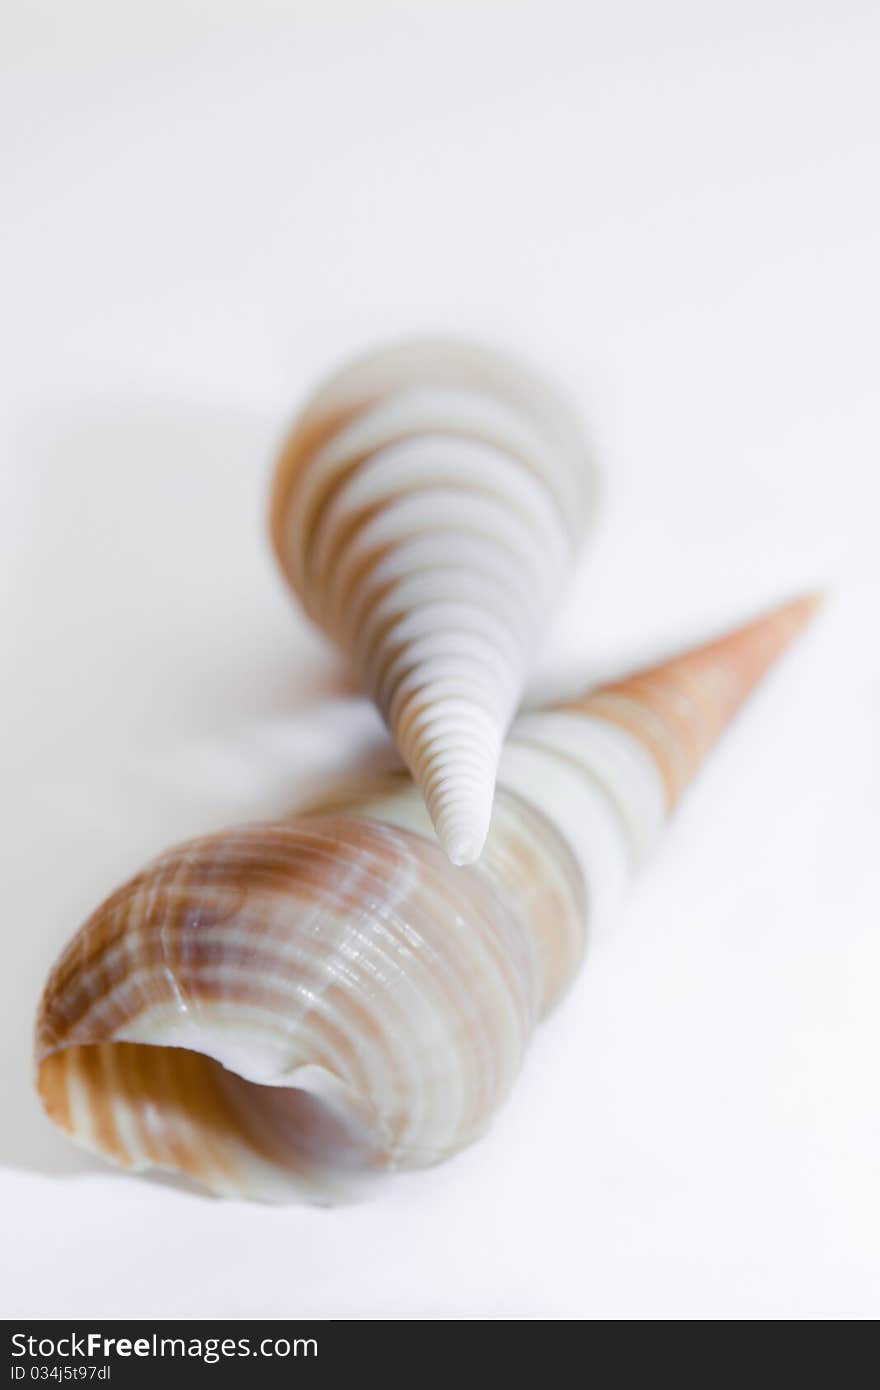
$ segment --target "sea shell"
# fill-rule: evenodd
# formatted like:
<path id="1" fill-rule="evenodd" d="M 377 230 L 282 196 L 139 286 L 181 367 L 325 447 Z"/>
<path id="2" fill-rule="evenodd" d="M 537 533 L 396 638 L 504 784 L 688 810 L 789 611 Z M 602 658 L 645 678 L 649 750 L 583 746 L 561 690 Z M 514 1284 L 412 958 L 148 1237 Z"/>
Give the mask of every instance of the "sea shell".
<path id="1" fill-rule="evenodd" d="M 439 839 L 454 863 L 466 864 L 479 857 L 488 830 L 498 763 L 505 734 L 519 704 L 527 666 L 585 532 L 592 507 L 593 478 L 580 430 L 564 404 L 530 371 L 489 351 L 450 342 L 417 342 L 373 353 L 342 370 L 309 400 L 284 449 L 274 483 L 271 510 L 272 539 L 282 569 L 310 616 L 347 653 L 363 687 L 375 700 L 426 802 Z"/>
<path id="2" fill-rule="evenodd" d="M 503 753 L 493 827 L 478 865 L 453 868 L 433 837 L 423 802 L 404 773 L 313 814 L 209 836 L 168 851 L 106 901 L 75 937 L 48 978 L 37 1025 L 38 1089 L 47 1112 L 78 1143 L 132 1169 L 156 1167 L 183 1173 L 221 1194 L 280 1201 L 304 1193 L 323 1201 L 347 1195 L 364 1176 L 432 1164 L 480 1136 L 511 1088 L 536 1023 L 569 986 L 582 957 L 588 920 L 611 910 L 710 746 L 761 674 L 812 614 L 813 600 L 799 600 L 716 642 L 577 700 L 519 718 Z"/>

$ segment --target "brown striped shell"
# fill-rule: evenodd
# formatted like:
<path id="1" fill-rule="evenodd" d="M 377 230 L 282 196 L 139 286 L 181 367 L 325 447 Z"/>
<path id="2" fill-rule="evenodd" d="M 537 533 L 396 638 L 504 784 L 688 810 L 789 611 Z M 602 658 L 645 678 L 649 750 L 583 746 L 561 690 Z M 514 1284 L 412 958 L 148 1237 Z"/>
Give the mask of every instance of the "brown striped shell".
<path id="1" fill-rule="evenodd" d="M 608 910 L 657 834 L 680 787 L 755 681 L 812 613 L 812 602 L 800 600 L 722 640 L 570 704 L 520 718 L 504 751 L 492 828 L 479 864 L 454 868 L 435 842 L 422 800 L 404 776 L 366 787 L 321 813 L 209 836 L 170 850 L 105 901 L 74 938 L 49 976 L 36 1028 L 37 1085 L 49 1116 L 79 1143 L 124 1166 L 182 1172 L 222 1194 L 281 1201 L 299 1193 L 335 1200 L 381 1172 L 431 1164 L 478 1138 L 511 1088 L 536 1023 L 564 992 L 581 960 L 588 916 Z"/>

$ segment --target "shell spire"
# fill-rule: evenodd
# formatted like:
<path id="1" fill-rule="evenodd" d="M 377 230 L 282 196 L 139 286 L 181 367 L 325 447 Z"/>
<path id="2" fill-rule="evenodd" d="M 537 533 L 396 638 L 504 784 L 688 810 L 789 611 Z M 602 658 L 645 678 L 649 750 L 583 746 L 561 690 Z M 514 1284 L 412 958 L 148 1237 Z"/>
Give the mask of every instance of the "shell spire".
<path id="1" fill-rule="evenodd" d="M 811 594 L 788 602 L 723 636 L 551 708 L 522 715 L 514 725 L 502 758 L 499 783 L 529 798 L 555 824 L 578 859 L 590 894 L 592 918 L 601 919 L 616 906 L 634 872 L 655 844 L 672 810 L 712 747 L 761 678 L 813 616 L 821 600 Z M 613 809 L 615 825 L 609 825 L 609 809 Z"/>
<path id="2" fill-rule="evenodd" d="M 591 512 L 593 481 L 579 427 L 564 404 L 530 371 L 492 352 L 452 342 L 417 342 L 374 353 L 344 368 L 309 400 L 287 442 L 275 476 L 271 507 L 272 539 L 282 570 L 310 616 L 347 654 L 363 687 L 374 698 L 428 807 L 438 837 L 453 863 L 466 864 L 478 859 L 489 828 L 497 768 L 504 737 L 518 705 L 532 652 L 580 545 Z"/>
<path id="3" fill-rule="evenodd" d="M 663 776 L 670 807 L 674 806 L 731 720 L 773 663 L 813 617 L 821 603 L 821 596 L 810 594 L 785 603 L 728 634 L 605 687 L 572 704 L 571 708 L 595 715 L 631 731 L 649 749 Z"/>
<path id="4" fill-rule="evenodd" d="M 761 675 L 811 616 L 816 601 L 800 599 L 719 640 L 573 702 L 517 718 L 503 751 L 491 831 L 478 864 L 455 870 L 436 842 L 423 800 L 405 773 L 373 782 L 310 814 L 221 832 L 169 850 L 105 901 L 74 938 L 49 976 L 36 1027 L 37 1086 L 46 1112 L 80 1144 L 129 1169 L 157 1167 L 188 1175 L 220 1194 L 279 1201 L 307 1195 L 323 1201 L 345 1198 L 368 1177 L 433 1164 L 480 1137 L 511 1089 L 536 1025 L 575 979 L 588 930 L 615 902 L 667 820 L 670 808 L 708 748 Z"/>

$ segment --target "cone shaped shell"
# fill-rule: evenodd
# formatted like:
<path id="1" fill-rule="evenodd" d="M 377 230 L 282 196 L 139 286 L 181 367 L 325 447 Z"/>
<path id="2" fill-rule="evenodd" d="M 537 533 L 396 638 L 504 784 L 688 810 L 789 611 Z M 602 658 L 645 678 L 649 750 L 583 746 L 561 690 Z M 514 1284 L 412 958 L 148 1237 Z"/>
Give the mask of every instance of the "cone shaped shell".
<path id="1" fill-rule="evenodd" d="M 495 354 L 453 343 L 415 343 L 362 358 L 335 377 L 309 401 L 284 450 L 273 488 L 270 529 L 284 573 L 311 617 L 347 652 L 365 689 L 375 699 L 426 802 L 441 843 L 456 864 L 475 861 L 486 838 L 501 746 L 520 697 L 529 660 L 584 533 L 592 505 L 592 478 L 579 428 L 550 390 L 527 370 Z"/>
<path id="2" fill-rule="evenodd" d="M 536 1023 L 566 989 L 580 964 L 588 921 L 610 908 L 665 822 L 672 796 L 761 673 L 809 617 L 811 603 L 789 605 L 733 635 L 574 703 L 519 718 L 503 753 L 495 817 L 483 857 L 470 869 L 454 869 L 434 840 L 423 801 L 405 776 L 362 788 L 323 812 L 207 837 L 166 853 L 106 901 L 76 936 L 50 975 L 39 1014 L 36 1045 L 38 1090 L 51 1118 L 81 1144 L 126 1167 L 163 1167 L 193 1177 L 219 1193 L 280 1201 L 300 1193 L 334 1201 L 383 1171 L 432 1164 L 480 1135 L 512 1085 Z"/>

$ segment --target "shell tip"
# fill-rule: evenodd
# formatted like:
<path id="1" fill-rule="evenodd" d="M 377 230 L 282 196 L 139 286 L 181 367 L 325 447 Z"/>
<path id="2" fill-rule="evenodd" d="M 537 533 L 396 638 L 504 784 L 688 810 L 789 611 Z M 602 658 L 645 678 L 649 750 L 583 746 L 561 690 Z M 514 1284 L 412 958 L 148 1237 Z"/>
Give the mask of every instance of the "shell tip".
<path id="1" fill-rule="evenodd" d="M 827 599 L 827 592 L 819 589 L 802 593 L 779 605 L 776 611 L 779 615 L 788 619 L 794 635 L 809 625 L 823 607 Z"/>
<path id="2" fill-rule="evenodd" d="M 452 784 L 441 788 L 440 795 L 428 799 L 428 807 L 437 837 L 448 859 L 455 865 L 461 867 L 475 863 L 482 853 L 490 827 L 494 789 L 494 775 L 479 788 L 463 786 L 451 777 L 447 780 Z"/>
<path id="3" fill-rule="evenodd" d="M 477 861 L 482 850 L 484 841 L 475 836 L 464 833 L 456 833 L 444 841 L 444 848 L 450 861 L 455 865 L 461 867 L 467 866 Z"/>

